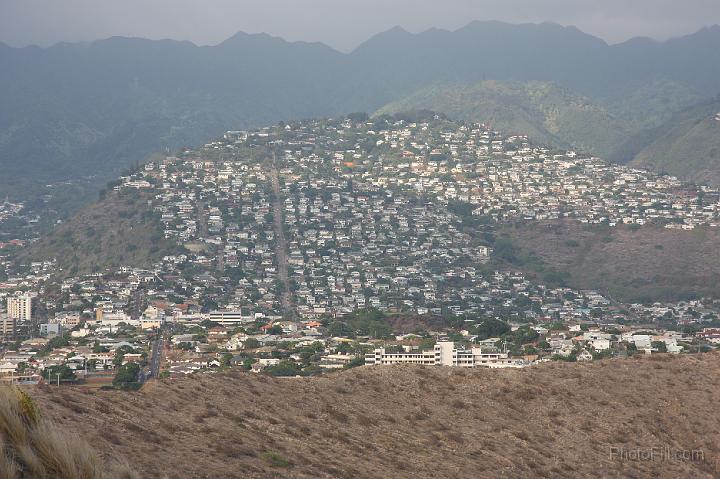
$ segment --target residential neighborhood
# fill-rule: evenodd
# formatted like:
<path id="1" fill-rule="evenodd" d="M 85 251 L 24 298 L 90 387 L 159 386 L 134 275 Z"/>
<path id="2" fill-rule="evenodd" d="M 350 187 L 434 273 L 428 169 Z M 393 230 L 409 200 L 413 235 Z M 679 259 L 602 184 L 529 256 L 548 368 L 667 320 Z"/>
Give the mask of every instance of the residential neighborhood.
<path id="1" fill-rule="evenodd" d="M 605 292 L 546 284 L 492 261 L 498 244 L 495 227 L 517 221 L 565 220 L 611 227 L 652 224 L 676 229 L 713 228 L 719 224 L 720 194 L 716 189 L 684 183 L 675 178 L 615 165 L 571 151 L 555 151 L 530 145 L 524 136 L 504 136 L 483 125 L 451 122 L 437 116 L 418 122 L 357 116 L 282 124 L 253 131 L 231 131 L 197 149 L 186 148 L 140 166 L 110 186 L 119 199 L 142 195 L 165 240 L 179 245 L 158 262 L 141 267 L 120 265 L 102 271 L 69 273 L 54 260 L 20 263 L 10 253 L 2 256 L 0 331 L 4 342 L 0 375 L 10 381 L 87 381 L 112 382 L 118 371 L 131 363 L 138 383 L 155 376 L 176 376 L 235 367 L 278 375 L 315 374 L 354 366 L 405 363 L 470 367 L 524 367 L 548 360 L 588 361 L 606 357 L 659 353 L 697 353 L 717 347 L 719 299 L 699 298 L 673 302 L 618 303 Z M 18 215 L 23 207 L 4 202 L 0 222 Z"/>

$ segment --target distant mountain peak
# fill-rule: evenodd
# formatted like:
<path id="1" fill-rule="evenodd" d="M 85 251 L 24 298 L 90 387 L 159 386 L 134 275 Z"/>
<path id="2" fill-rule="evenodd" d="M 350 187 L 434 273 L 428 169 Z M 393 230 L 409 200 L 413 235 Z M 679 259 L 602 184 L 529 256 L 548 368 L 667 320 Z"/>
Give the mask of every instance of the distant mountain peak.
<path id="1" fill-rule="evenodd" d="M 261 33 L 250 33 L 239 31 L 219 44 L 218 46 L 224 46 L 237 44 L 243 42 L 254 39 L 263 40 L 269 40 L 280 41 L 284 43 L 289 43 L 283 39 L 279 37 L 275 37 L 263 32 Z"/>
<path id="2" fill-rule="evenodd" d="M 296 46 L 300 46 L 324 50 L 332 52 L 337 52 L 333 48 L 321 42 L 289 41 L 281 37 L 275 36 L 264 32 L 260 33 L 248 33 L 240 31 L 227 39 L 216 46 L 222 48 L 241 47 L 251 45 L 252 47 L 270 45 L 278 47 L 286 46 L 291 47 Z"/>
<path id="3" fill-rule="evenodd" d="M 618 48 L 623 48 L 642 49 L 656 47 L 662 44 L 660 42 L 647 36 L 642 36 L 640 37 L 634 37 L 623 42 L 613 45 L 613 48 L 620 47 Z"/>
<path id="4" fill-rule="evenodd" d="M 392 34 L 411 34 L 406 29 L 399 25 L 396 25 L 390 29 L 385 32 L 385 33 Z"/>

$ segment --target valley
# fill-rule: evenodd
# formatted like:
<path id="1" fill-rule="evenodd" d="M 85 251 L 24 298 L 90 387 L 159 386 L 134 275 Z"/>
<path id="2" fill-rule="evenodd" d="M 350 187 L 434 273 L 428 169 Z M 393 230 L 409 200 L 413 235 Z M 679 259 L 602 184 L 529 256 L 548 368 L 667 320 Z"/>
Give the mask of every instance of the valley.
<path id="1" fill-rule="evenodd" d="M 197 479 L 715 478 L 720 477 L 720 149 L 720 5 L 709 0 L 608 2 L 452 0 L 278 0 L 258 2 L 0 0 L 0 479 Z"/>

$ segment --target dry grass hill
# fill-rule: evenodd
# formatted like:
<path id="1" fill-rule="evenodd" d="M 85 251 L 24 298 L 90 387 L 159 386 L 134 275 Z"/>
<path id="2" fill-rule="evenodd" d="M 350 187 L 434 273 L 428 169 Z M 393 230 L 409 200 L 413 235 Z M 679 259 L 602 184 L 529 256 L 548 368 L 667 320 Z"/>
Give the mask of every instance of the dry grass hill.
<path id="1" fill-rule="evenodd" d="M 365 478 L 552 477 L 557 478 L 612 477 L 710 478 L 720 476 L 720 416 L 716 405 L 720 387 L 720 355 L 706 354 L 675 357 L 660 355 L 645 359 L 607 360 L 586 364 L 556 362 L 522 370 L 465 370 L 446 368 L 398 367 L 360 368 L 316 378 L 273 378 L 238 372 L 193 376 L 179 380 L 163 380 L 150 383 L 137 393 L 110 391 L 87 392 L 71 388 L 36 387 L 29 390 L 44 414 L 69 430 L 81 434 L 109 459 L 122 455 L 144 477 L 191 478 Z M 702 450 L 692 459 L 631 460 L 628 454 L 637 449 Z M 611 447 L 626 450 L 624 461 L 611 455 Z"/>
<path id="2" fill-rule="evenodd" d="M 104 198 L 89 205 L 45 237 L 21 252 L 20 261 L 35 261 L 55 258 L 66 275 L 97 272 L 109 267 L 124 265 L 140 267 L 147 267 L 165 255 L 171 253 L 175 247 L 172 242 L 164 238 L 161 224 L 147 204 L 148 198 L 141 192 L 120 194 L 112 191 Z"/>
<path id="3" fill-rule="evenodd" d="M 580 289 L 593 289 L 605 292 L 609 291 L 615 299 L 626 301 L 653 301 L 686 299 L 693 296 L 716 295 L 720 293 L 720 248 L 720 232 L 712 228 L 699 228 L 692 231 L 676 230 L 653 226 L 647 226 L 637 229 L 625 226 L 611 228 L 591 227 L 568 221 L 557 223 L 521 225 L 503 230 L 524 255 L 533 254 L 542 260 L 544 264 L 564 273 L 567 285 Z"/>

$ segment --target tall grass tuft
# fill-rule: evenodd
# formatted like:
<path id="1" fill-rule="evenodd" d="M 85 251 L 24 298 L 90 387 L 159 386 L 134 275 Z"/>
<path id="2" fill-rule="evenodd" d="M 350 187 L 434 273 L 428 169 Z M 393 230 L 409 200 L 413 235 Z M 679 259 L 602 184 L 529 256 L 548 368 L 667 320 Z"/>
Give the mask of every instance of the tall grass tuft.
<path id="1" fill-rule="evenodd" d="M 59 430 L 56 426 L 43 418 L 31 397 L 21 389 L 2 386 L 0 390 L 0 479 L 21 479 L 28 478 L 51 479 L 133 479 L 138 478 L 127 465 L 118 461 L 114 464 L 105 464 L 87 442 L 75 436 Z"/>

